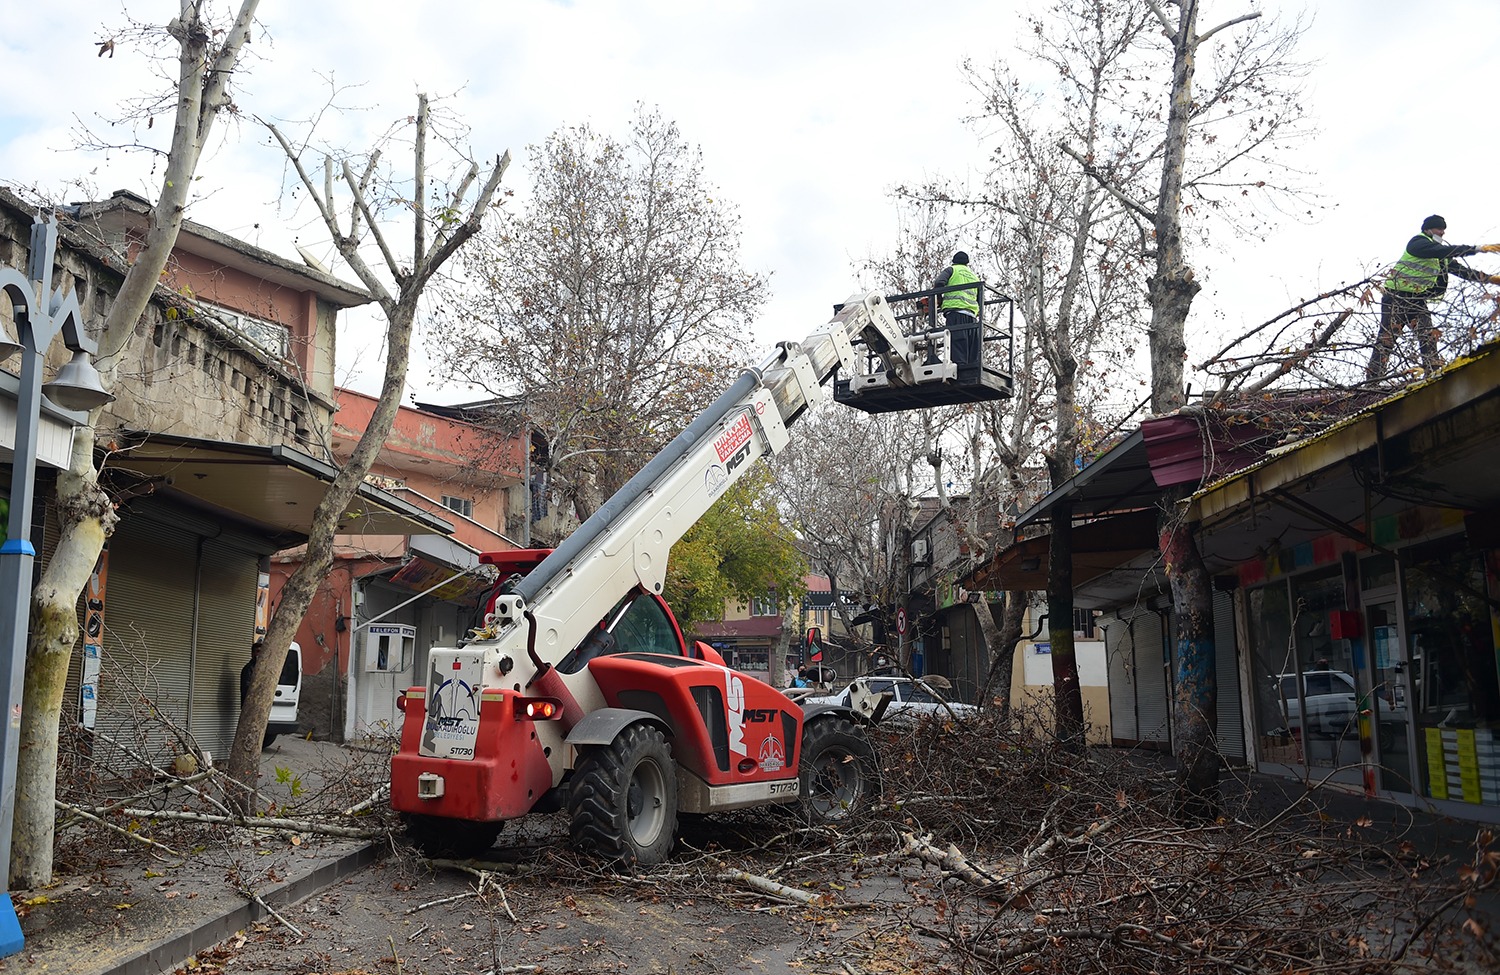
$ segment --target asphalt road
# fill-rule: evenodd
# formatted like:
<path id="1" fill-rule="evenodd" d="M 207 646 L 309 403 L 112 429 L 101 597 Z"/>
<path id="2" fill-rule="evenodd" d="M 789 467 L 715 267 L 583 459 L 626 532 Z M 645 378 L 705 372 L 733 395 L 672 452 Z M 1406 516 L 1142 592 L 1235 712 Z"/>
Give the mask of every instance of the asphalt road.
<path id="1" fill-rule="evenodd" d="M 271 918 L 200 958 L 199 972 L 347 975 L 514 972 L 563 973 L 776 973 L 858 975 L 939 972 L 935 951 L 911 937 L 901 916 L 932 880 L 886 872 L 835 875 L 819 870 L 831 904 L 790 907 L 705 871 L 686 881 L 682 870 L 630 878 L 579 869 L 561 837 L 517 838 L 507 834 L 489 856 L 500 869 L 530 869 L 525 876 L 497 872 L 482 884 L 476 875 L 451 869 L 434 870 L 417 860 L 389 857 L 291 908 L 284 917 L 302 936 Z"/>

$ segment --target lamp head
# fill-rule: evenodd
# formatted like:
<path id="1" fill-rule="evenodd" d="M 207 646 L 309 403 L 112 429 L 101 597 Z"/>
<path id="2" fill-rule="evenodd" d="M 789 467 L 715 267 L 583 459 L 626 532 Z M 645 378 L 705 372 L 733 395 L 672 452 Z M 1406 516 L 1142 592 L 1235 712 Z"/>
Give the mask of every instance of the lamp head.
<path id="1" fill-rule="evenodd" d="M 57 373 L 53 380 L 43 385 L 42 393 L 59 407 L 74 411 L 87 412 L 114 401 L 116 397 L 103 387 L 102 381 L 87 352 L 80 350 L 75 350 L 71 359 Z"/>
<path id="2" fill-rule="evenodd" d="M 12 326 L 18 334 L 14 338 L 6 328 L 0 326 L 0 362 L 8 359 L 16 353 L 22 351 L 25 347 L 19 340 L 19 322 L 13 322 Z M 26 307 L 13 305 L 16 317 L 26 314 Z M 4 298 L 9 298 L 10 294 L 5 294 Z"/>

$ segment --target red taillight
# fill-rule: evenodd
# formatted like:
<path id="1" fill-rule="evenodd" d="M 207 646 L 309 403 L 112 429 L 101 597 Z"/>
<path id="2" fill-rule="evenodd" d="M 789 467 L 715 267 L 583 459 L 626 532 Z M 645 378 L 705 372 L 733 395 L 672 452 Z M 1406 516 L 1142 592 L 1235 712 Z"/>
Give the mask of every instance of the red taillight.
<path id="1" fill-rule="evenodd" d="M 403 690 L 398 695 L 396 702 L 396 707 L 398 711 L 403 713 L 406 711 L 407 701 L 407 692 Z"/>
<path id="2" fill-rule="evenodd" d="M 562 706 L 560 702 L 551 698 L 518 698 L 515 704 L 515 714 L 516 720 L 551 720 L 559 718 L 562 712 Z"/>

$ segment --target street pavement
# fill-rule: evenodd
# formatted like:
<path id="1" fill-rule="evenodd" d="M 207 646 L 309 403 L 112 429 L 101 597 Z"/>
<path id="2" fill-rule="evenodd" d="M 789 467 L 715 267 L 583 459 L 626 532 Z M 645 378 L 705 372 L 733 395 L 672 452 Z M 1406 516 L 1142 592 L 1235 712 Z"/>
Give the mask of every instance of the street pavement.
<path id="1" fill-rule="evenodd" d="M 73 975 L 155 975 L 176 969 L 197 953 L 229 939 L 243 949 L 242 964 L 227 963 L 226 971 L 280 971 L 305 952 L 328 954 L 356 941 L 356 927 L 378 927 L 363 962 L 378 963 L 388 940 L 393 957 L 425 950 L 451 971 L 455 949 L 475 962 L 492 951 L 481 943 L 499 936 L 486 933 L 499 907 L 471 900 L 414 916 L 411 906 L 452 896 L 468 899 L 472 879 L 385 861 L 388 845 L 310 836 L 295 844 L 282 832 L 236 830 L 237 841 L 217 851 L 196 851 L 188 862 L 146 861 L 122 851 L 65 877 L 50 889 L 16 894 L 26 943 L 22 953 L 0 962 L 0 973 L 69 973 Z M 629 932 L 670 929 L 669 921 L 688 926 L 677 935 L 646 940 L 634 961 L 656 958 L 664 971 L 707 962 L 719 971 L 804 971 L 794 957 L 807 958 L 807 946 L 786 926 L 741 920 L 726 930 L 691 916 L 692 905 L 632 905 L 582 891 L 551 891 L 542 885 L 533 904 L 504 906 L 532 919 L 523 933 L 534 950 L 551 934 L 552 950 L 579 951 Z M 1472 859 L 1476 825 L 1323 789 L 1313 797 L 1330 818 L 1346 823 L 1362 819 L 1433 858 Z M 285 788 L 288 778 L 312 783 L 351 755 L 343 746 L 294 739 L 269 748 L 263 759 L 267 789 Z M 1226 779 L 1226 792 L 1249 791 L 1247 808 L 1269 815 L 1306 796 L 1298 782 L 1244 774 Z M 306 945 L 235 888 L 253 889 L 265 904 L 308 929 Z M 910 898 L 899 882 L 889 891 L 869 890 L 866 896 Z M 1500 897 L 1492 892 L 1480 908 L 1500 918 Z M 744 924 L 756 929 L 746 942 Z M 622 909 L 632 916 L 610 921 Z"/>
<path id="2" fill-rule="evenodd" d="M 235 889 L 251 890 L 278 912 L 376 861 L 388 846 L 360 840 L 324 837 L 292 838 L 282 830 L 225 830 L 232 838 L 220 848 L 195 850 L 178 859 L 155 853 L 145 861 L 121 839 L 116 848 L 103 850 L 97 863 L 71 864 L 71 872 L 58 871 L 54 884 L 42 890 L 13 892 L 25 942 L 22 952 L 0 961 L 0 972 L 82 975 L 156 975 L 176 968 L 196 953 L 230 937 L 268 915 L 265 908 Z M 335 744 L 282 737 L 262 754 L 263 791 L 281 804 L 319 789 L 325 777 L 357 762 L 368 767 L 372 756 L 353 753 Z"/>

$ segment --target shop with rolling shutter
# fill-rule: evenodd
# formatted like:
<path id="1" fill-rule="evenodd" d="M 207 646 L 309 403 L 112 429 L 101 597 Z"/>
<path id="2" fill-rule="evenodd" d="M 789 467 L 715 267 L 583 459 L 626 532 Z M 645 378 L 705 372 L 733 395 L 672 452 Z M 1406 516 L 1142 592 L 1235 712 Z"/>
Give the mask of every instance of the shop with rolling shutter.
<path id="1" fill-rule="evenodd" d="M 96 729 L 126 747 L 144 746 L 156 758 L 181 751 L 184 732 L 214 756 L 227 757 L 239 712 L 239 675 L 254 637 L 254 616 L 259 563 L 270 547 L 266 540 L 208 519 L 184 507 L 142 499 L 130 504 L 109 543 Z M 75 655 L 69 697 L 76 716 L 79 655 Z M 151 706 L 159 710 L 162 721 L 151 718 Z"/>

